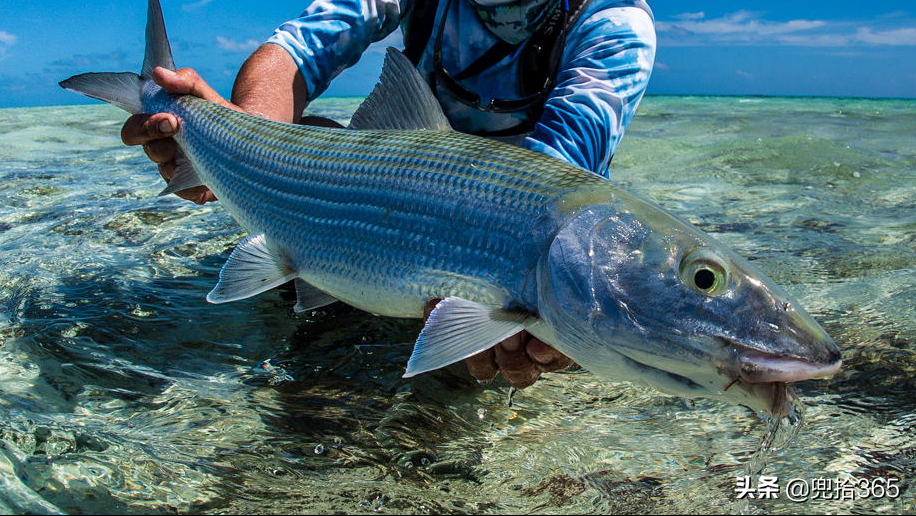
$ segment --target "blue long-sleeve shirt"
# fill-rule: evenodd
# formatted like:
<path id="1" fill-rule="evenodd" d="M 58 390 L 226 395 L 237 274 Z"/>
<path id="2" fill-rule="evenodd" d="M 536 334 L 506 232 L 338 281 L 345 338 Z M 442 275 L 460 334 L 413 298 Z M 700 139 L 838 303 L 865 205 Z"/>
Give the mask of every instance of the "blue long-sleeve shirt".
<path id="1" fill-rule="evenodd" d="M 643 95 L 653 66 L 656 41 L 653 21 L 647 12 L 637 7 L 624 5 L 618 0 L 591 0 L 566 37 L 566 45 L 560 61 L 554 89 L 549 95 L 542 115 L 532 132 L 516 143 L 564 160 L 605 176 L 616 148 Z M 268 41 L 286 49 L 295 61 L 306 83 L 310 100 L 320 95 L 340 72 L 356 63 L 371 43 L 381 40 L 396 29 L 411 0 L 315 0 L 301 16 L 280 26 Z M 440 1 L 435 23 L 437 28 L 442 15 L 447 15 L 442 44 L 442 61 L 445 69 L 454 74 L 464 69 L 495 44 L 498 39 L 484 27 L 472 6 L 465 0 L 449 2 Z M 482 103 L 487 104 L 491 98 L 519 98 L 518 59 L 520 48 L 479 75 L 461 80 L 463 85 L 480 94 Z M 470 132 L 482 130 L 495 131 L 517 125 L 525 113 L 495 114 L 468 107 L 441 88 L 437 93 L 445 113 L 456 130 Z M 425 77 L 433 68 L 435 30 L 417 66 Z"/>

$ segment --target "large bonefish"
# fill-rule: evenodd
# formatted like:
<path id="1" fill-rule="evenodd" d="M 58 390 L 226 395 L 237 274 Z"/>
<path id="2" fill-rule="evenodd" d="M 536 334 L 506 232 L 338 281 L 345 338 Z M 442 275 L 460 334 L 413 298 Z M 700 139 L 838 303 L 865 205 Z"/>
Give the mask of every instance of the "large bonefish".
<path id="1" fill-rule="evenodd" d="M 65 88 L 112 103 L 132 113 L 171 112 L 182 121 L 176 137 L 183 158 L 165 193 L 206 184 L 250 236 L 233 251 L 207 299 L 216 304 L 250 297 L 295 278 L 300 311 L 340 301 L 378 315 L 420 318 L 426 300 L 442 297 L 419 336 L 405 376 L 440 368 L 489 348 L 524 328 L 598 375 L 613 380 L 641 381 L 675 395 L 713 397 L 776 413 L 784 411 L 785 383 L 834 374 L 840 367 L 840 351 L 823 329 L 782 289 L 715 240 L 658 207 L 583 169 L 536 152 L 452 131 L 437 102 L 418 73 L 400 52 L 389 49 L 379 84 L 354 115 L 350 129 L 315 128 L 269 121 L 231 110 L 191 96 L 170 94 L 150 80 L 155 66 L 175 70 L 158 0 L 149 0 L 147 47 L 142 73 L 99 73 L 78 75 L 60 83 Z"/>

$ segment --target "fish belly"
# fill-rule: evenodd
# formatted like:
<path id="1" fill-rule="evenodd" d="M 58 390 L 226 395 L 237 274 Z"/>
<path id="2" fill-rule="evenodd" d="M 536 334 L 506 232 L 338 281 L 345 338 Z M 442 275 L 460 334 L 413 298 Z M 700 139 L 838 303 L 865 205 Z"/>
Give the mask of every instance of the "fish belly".
<path id="1" fill-rule="evenodd" d="M 282 253 L 292 269 L 308 283 L 349 304 L 380 315 L 419 318 L 428 299 L 456 296 L 491 305 L 517 305 L 536 310 L 535 268 L 549 233 L 544 227 L 550 217 L 549 202 L 592 175 L 535 152 L 454 132 L 414 131 L 361 131 L 305 127 L 266 121 L 184 96 L 174 106 L 183 122 L 178 142 L 203 180 L 237 221 L 253 235 L 263 233 L 270 244 Z"/>

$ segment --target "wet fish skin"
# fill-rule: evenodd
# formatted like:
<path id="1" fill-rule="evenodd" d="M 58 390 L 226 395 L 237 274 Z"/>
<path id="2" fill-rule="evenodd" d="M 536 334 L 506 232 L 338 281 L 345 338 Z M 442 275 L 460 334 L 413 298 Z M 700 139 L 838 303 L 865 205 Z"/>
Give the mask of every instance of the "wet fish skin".
<path id="1" fill-rule="evenodd" d="M 157 0 L 150 0 L 146 58 L 142 74 L 84 74 L 61 82 L 64 87 L 113 103 L 131 112 L 171 112 L 182 120 L 176 139 L 182 152 L 178 171 L 164 194 L 205 183 L 251 236 L 232 253 L 208 301 L 223 302 L 250 297 L 295 278 L 301 309 L 310 309 L 339 300 L 379 315 L 420 318 L 426 300 L 443 297 L 420 334 L 407 370 L 407 377 L 447 365 L 490 347 L 525 328 L 605 379 L 643 382 L 675 395 L 712 397 L 775 413 L 781 412 L 786 382 L 833 374 L 840 368 L 839 348 L 795 300 L 748 263 L 685 221 L 589 172 L 537 152 L 451 131 L 427 85 L 402 55 L 390 49 L 379 85 L 355 114 L 351 129 L 316 128 L 268 121 L 187 96 L 168 93 L 150 79 L 154 66 L 174 67 Z M 700 271 L 716 280 L 710 288 L 699 288 Z"/>
<path id="2" fill-rule="evenodd" d="M 537 306 L 533 274 L 551 229 L 548 200 L 563 194 L 572 182 L 598 183 L 594 175 L 532 151 L 450 131 L 364 131 L 306 127 L 263 120 L 190 97 L 177 97 L 162 91 L 151 96 L 145 107 L 149 112 L 172 112 L 183 121 L 176 139 L 204 182 L 239 223 L 253 235 L 264 234 L 298 277 L 336 298 L 375 314 L 398 317 L 421 317 L 426 299 L 456 296 L 491 305 L 509 302 L 534 312 Z"/>

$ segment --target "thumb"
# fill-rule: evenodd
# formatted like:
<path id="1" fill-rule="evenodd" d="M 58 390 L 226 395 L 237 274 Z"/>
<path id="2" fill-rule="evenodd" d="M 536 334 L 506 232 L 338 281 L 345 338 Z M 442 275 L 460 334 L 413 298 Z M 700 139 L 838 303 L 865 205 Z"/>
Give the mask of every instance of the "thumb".
<path id="1" fill-rule="evenodd" d="M 167 91 L 179 94 L 186 94 L 198 97 L 213 103 L 234 109 L 239 110 L 236 106 L 226 100 L 207 84 L 197 73 L 194 69 L 185 68 L 174 71 L 161 67 L 155 67 L 153 74 L 153 78 L 156 83 Z"/>

